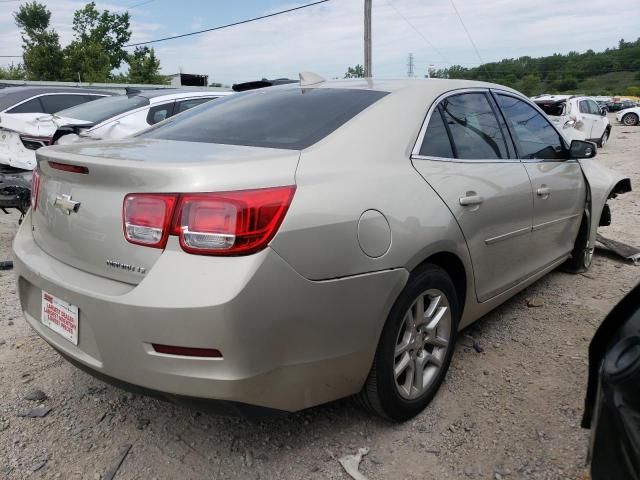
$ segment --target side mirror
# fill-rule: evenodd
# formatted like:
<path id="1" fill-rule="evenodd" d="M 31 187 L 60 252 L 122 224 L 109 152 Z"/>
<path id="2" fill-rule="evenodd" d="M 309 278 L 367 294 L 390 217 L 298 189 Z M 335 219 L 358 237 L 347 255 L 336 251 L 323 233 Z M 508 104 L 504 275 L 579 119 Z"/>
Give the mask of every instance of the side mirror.
<path id="1" fill-rule="evenodd" d="M 595 143 L 587 141 L 577 140 L 572 140 L 570 147 L 569 153 L 571 159 L 583 159 L 592 158 L 596 156 L 597 151 L 597 147 Z"/>
<path id="2" fill-rule="evenodd" d="M 607 110 L 604 106 L 602 109 L 601 107 L 601 115 L 603 116 L 607 116 Z"/>

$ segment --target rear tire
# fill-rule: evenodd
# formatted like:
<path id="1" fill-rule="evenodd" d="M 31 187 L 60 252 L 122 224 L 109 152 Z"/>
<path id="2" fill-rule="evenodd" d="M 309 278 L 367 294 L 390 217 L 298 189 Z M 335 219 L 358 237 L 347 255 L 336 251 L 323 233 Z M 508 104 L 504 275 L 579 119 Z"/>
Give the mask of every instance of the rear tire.
<path id="1" fill-rule="evenodd" d="M 593 246 L 589 245 L 590 223 L 590 219 L 585 215 L 581 224 L 579 232 L 575 242 L 571 256 L 562 266 L 562 270 L 568 273 L 576 274 L 586 272 L 590 267 L 592 262 L 594 250 Z"/>
<path id="2" fill-rule="evenodd" d="M 633 113 L 627 113 L 622 117 L 621 122 L 626 126 L 634 126 L 638 125 L 639 121 L 639 118 L 637 114 Z"/>
<path id="3" fill-rule="evenodd" d="M 373 413 L 394 421 L 405 421 L 420 413 L 430 402 L 438 390 L 447 372 L 454 349 L 460 313 L 459 302 L 453 282 L 447 272 L 438 266 L 427 264 L 414 272 L 393 307 L 385 324 L 370 373 L 362 390 L 356 397 L 363 406 Z"/>

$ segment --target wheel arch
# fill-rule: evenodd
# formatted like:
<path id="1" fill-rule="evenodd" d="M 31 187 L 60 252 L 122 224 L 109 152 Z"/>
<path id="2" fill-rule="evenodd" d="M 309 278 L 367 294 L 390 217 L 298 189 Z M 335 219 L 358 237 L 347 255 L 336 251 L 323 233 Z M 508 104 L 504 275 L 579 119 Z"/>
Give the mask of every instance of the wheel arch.
<path id="1" fill-rule="evenodd" d="M 456 254 L 446 251 L 442 251 L 430 255 L 422 261 L 411 270 L 412 274 L 425 265 L 430 264 L 436 265 L 445 270 L 452 280 L 458 296 L 460 311 L 460 318 L 464 317 L 463 316 L 466 304 L 466 297 L 468 289 L 468 283 L 467 272 L 463 262 Z"/>

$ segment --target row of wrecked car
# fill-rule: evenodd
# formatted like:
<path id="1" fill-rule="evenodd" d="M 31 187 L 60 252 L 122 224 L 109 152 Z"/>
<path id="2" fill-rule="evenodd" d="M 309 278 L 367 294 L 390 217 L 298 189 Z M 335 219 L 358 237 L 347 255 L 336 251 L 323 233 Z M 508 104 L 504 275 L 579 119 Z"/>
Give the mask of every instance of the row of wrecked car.
<path id="1" fill-rule="evenodd" d="M 31 182 L 31 172 L 36 166 L 35 151 L 42 147 L 57 144 L 65 144 L 106 139 L 117 139 L 132 135 L 165 119 L 208 101 L 233 93 L 213 90 L 164 89 L 144 90 L 127 89 L 126 94 L 118 95 L 102 90 L 52 87 L 8 87 L 0 90 L 0 208 L 17 208 L 24 213 L 28 207 L 29 190 Z"/>

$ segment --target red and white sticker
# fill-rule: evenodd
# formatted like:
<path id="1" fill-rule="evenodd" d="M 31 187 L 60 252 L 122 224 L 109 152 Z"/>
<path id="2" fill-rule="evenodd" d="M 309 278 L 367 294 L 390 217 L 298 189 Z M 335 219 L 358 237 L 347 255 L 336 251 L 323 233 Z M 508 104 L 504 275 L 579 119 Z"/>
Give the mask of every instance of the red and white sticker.
<path id="1" fill-rule="evenodd" d="M 42 290 L 42 311 L 41 320 L 44 325 L 62 336 L 76 345 L 78 344 L 78 307 L 70 304 Z"/>

